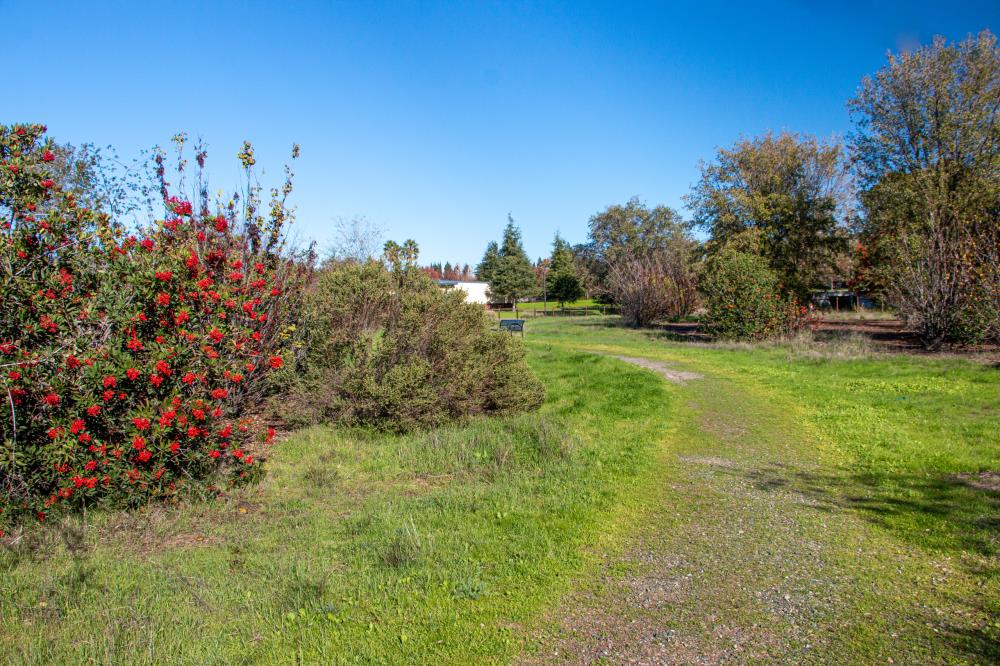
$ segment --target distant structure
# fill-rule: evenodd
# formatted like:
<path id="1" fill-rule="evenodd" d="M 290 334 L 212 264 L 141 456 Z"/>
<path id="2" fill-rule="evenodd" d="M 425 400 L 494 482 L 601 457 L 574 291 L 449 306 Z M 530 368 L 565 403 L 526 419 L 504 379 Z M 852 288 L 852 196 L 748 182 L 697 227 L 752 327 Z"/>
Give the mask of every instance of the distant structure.
<path id="1" fill-rule="evenodd" d="M 813 306 L 822 310 L 845 310 L 868 309 L 874 308 L 875 304 L 873 300 L 863 295 L 847 289 L 833 289 L 825 291 L 812 291 L 811 298 Z"/>
<path id="2" fill-rule="evenodd" d="M 465 298 L 466 302 L 488 305 L 489 301 L 487 294 L 489 286 L 487 282 L 469 281 L 471 282 L 453 280 L 439 279 L 435 281 L 444 290 L 456 289 L 465 292 Z"/>

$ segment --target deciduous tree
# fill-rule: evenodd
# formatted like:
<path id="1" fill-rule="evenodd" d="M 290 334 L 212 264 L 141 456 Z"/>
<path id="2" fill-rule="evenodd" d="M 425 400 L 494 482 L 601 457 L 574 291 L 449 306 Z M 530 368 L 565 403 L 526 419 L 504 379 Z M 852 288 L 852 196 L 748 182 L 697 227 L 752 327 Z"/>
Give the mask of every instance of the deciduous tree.
<path id="1" fill-rule="evenodd" d="M 719 149 L 714 162 L 701 164 L 701 178 L 686 199 L 687 206 L 693 211 L 693 223 L 710 235 L 706 247 L 709 256 L 716 253 L 733 237 L 749 229 L 759 230 L 762 240 L 761 251 L 787 290 L 805 297 L 811 287 L 817 286 L 822 273 L 835 265 L 838 255 L 847 249 L 846 226 L 851 217 L 851 185 L 843 150 L 838 143 L 820 141 L 812 137 L 783 132 L 739 141 L 730 148 Z"/>
<path id="2" fill-rule="evenodd" d="M 995 36 L 987 31 L 951 46 L 940 36 L 930 45 L 912 52 L 889 56 L 888 64 L 873 76 L 865 78 L 849 107 L 857 125 L 851 144 L 863 189 L 861 197 L 865 213 L 861 234 L 865 256 L 861 280 L 894 300 L 909 323 L 919 331 L 926 347 L 936 348 L 947 342 L 971 342 L 1000 335 L 1000 319 L 994 298 L 996 273 L 991 257 L 995 257 L 1000 221 L 1000 53 Z"/>

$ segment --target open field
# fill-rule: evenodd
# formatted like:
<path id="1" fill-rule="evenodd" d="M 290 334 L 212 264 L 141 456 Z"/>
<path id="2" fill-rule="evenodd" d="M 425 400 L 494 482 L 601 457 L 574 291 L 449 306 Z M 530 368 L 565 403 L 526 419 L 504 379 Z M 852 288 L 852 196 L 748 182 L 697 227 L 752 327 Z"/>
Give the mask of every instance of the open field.
<path id="1" fill-rule="evenodd" d="M 321 427 L 295 433 L 275 449 L 265 483 L 216 503 L 152 508 L 129 515 L 105 514 L 37 536 L 45 543 L 2 554 L 0 566 L 0 656 L 9 663 L 581 663 L 674 663 L 770 660 L 792 663 L 987 663 L 1000 659 L 1000 570 L 999 565 L 1000 369 L 973 361 L 782 347 L 716 347 L 671 341 L 662 333 L 621 329 L 613 317 L 530 320 L 525 337 L 532 363 L 549 392 L 541 413 L 401 437 Z"/>
<path id="2" fill-rule="evenodd" d="M 561 304 L 551 300 L 546 303 L 539 301 L 534 301 L 518 303 L 518 310 L 531 311 L 542 310 L 546 308 L 549 310 L 558 309 Z M 570 308 L 583 308 L 600 307 L 599 303 L 593 299 L 581 299 L 576 301 L 565 303 L 563 307 Z"/>

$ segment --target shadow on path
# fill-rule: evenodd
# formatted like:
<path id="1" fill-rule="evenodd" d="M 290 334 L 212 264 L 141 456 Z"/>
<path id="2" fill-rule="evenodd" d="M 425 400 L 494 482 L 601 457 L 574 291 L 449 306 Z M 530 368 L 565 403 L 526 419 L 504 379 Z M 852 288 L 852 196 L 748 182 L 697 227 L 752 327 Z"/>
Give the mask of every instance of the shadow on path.
<path id="1" fill-rule="evenodd" d="M 930 476 L 911 474 L 841 474 L 806 471 L 783 464 L 771 464 L 755 469 L 729 471 L 751 481 L 757 489 L 767 492 L 793 493 L 801 496 L 806 504 L 822 512 L 851 512 L 874 524 L 891 532 L 916 548 L 930 548 L 955 557 L 966 573 L 980 581 L 985 589 L 1000 585 L 1000 490 L 978 482 L 980 475 L 958 476 Z M 960 650 L 986 659 L 991 663 L 1000 663 L 1000 623 L 972 626 L 953 623 L 947 623 L 945 634 Z M 964 598 L 960 601 L 986 616 L 1000 617 L 1000 605 L 988 593 L 977 599 Z M 969 552 L 980 557 L 968 557 Z"/>

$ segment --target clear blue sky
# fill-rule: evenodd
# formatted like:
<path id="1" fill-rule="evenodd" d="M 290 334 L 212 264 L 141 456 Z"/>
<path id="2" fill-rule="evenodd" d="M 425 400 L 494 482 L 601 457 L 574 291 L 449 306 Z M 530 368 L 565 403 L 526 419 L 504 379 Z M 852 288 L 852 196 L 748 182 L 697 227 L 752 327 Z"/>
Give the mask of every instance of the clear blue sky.
<path id="1" fill-rule="evenodd" d="M 424 261 L 477 261 L 487 241 L 498 237 L 509 210 L 523 229 L 527 251 L 533 258 L 547 253 L 556 229 L 572 242 L 583 241 L 589 215 L 632 196 L 676 207 L 697 175 L 697 161 L 741 136 L 783 129 L 833 136 L 851 129 L 844 105 L 864 75 L 883 65 L 886 52 L 929 41 L 935 33 L 956 39 L 984 28 L 1000 31 L 1000 2 L 816 2 L 534 3 L 79 2 L 0 1 L 4 37 L 0 121 L 43 121 L 58 140 L 114 145 L 125 158 L 182 130 L 208 141 L 214 186 L 234 184 L 235 153 L 245 137 L 257 144 L 259 161 L 277 179 L 291 143 L 302 144 L 297 179 L 298 235 L 328 242 L 334 217 L 363 215 L 387 228 L 389 238 L 418 240 Z"/>

